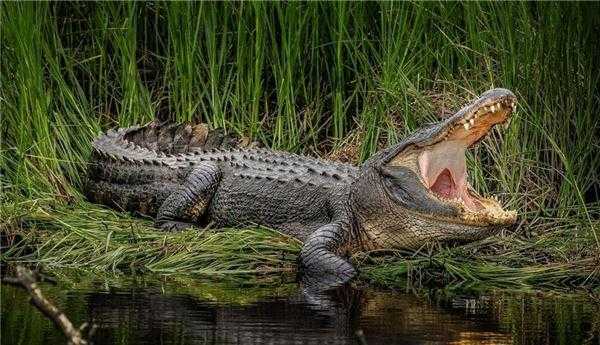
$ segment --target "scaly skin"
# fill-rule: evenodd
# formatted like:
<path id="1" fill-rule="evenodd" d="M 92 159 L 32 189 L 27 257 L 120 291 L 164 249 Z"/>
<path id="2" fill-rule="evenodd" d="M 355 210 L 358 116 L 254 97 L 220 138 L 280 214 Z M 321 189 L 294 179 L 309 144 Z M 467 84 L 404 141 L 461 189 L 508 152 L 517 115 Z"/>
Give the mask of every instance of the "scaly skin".
<path id="1" fill-rule="evenodd" d="M 435 126 L 417 132 L 408 139 L 375 155 L 361 167 L 273 150 L 245 148 L 225 148 L 209 141 L 198 126 L 157 126 L 133 127 L 109 132 L 95 140 L 86 194 L 91 201 L 156 217 L 156 226 L 173 231 L 209 221 L 220 227 L 258 224 L 277 229 L 305 242 L 299 258 L 304 277 L 314 278 L 329 286 L 345 282 L 355 275 L 355 268 L 342 256 L 357 250 L 383 248 L 418 248 L 431 241 L 471 241 L 491 235 L 508 221 L 466 222 L 452 218 L 460 218 L 460 208 L 432 196 L 411 165 L 397 164 L 398 158 L 409 147 L 424 145 L 446 133 L 477 106 L 498 100 L 514 100 L 514 95 L 507 90 L 497 89 L 487 93 L 452 117 Z"/>

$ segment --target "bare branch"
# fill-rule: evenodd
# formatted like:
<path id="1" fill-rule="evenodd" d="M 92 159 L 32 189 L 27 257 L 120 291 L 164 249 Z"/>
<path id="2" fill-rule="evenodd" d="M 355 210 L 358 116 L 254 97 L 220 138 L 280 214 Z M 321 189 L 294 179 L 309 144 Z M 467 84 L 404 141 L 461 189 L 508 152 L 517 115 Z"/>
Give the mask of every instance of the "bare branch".
<path id="1" fill-rule="evenodd" d="M 21 287 L 27 290 L 31 298 L 32 304 L 46 316 L 53 321 L 56 326 L 59 327 L 68 340 L 68 345 L 86 345 L 90 343 L 82 337 L 81 332 L 85 327 L 81 328 L 75 327 L 63 312 L 58 309 L 57 307 L 44 297 L 41 290 L 38 286 L 36 276 L 32 271 L 22 266 L 16 266 L 17 277 L 3 277 L 1 282 Z"/>

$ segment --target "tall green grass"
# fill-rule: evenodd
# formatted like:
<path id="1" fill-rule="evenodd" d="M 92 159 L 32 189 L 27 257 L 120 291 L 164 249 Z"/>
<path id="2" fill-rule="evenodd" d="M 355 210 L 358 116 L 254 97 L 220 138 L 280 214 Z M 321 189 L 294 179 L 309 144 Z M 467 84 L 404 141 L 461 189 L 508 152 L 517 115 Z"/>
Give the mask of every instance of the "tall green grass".
<path id="1" fill-rule="evenodd" d="M 3 203 L 15 202 L 9 194 L 32 200 L 49 198 L 78 203 L 92 138 L 102 129 L 147 122 L 154 118 L 173 121 L 199 121 L 256 139 L 273 148 L 324 155 L 348 142 L 360 144 L 349 149 L 358 163 L 381 147 L 396 142 L 412 130 L 456 111 L 465 101 L 491 87 L 508 87 L 519 96 L 519 109 L 507 131 L 492 134 L 468 157 L 473 183 L 480 191 L 497 193 L 504 203 L 519 210 L 524 224 L 515 233 L 534 244 L 540 236 L 557 247 L 600 248 L 598 224 L 600 184 L 599 116 L 600 110 L 600 24 L 598 3 L 539 3 L 455 2 L 241 3 L 4 3 L 0 4 L 0 46 L 2 50 L 0 72 L 1 158 Z M 554 229 L 552 219 L 577 219 L 570 228 Z M 532 228 L 541 222 L 549 226 Z"/>

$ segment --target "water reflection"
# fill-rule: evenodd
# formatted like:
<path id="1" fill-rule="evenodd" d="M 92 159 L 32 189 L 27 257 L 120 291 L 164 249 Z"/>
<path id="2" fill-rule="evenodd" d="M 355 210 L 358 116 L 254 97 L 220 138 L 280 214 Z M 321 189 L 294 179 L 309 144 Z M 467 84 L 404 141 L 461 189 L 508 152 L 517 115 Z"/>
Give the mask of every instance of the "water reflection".
<path id="1" fill-rule="evenodd" d="M 60 288 L 50 288 L 48 293 L 59 303 L 76 324 L 91 319 L 100 327 L 93 340 L 95 344 L 362 344 L 529 344 L 550 343 L 573 344 L 600 344 L 598 331 L 599 325 L 598 306 L 584 299 L 572 297 L 562 298 L 543 298 L 520 294 L 450 295 L 442 291 L 434 291 L 424 294 L 403 293 L 368 289 L 341 288 L 326 294 L 308 294 L 291 284 L 271 290 L 236 287 L 206 283 L 193 283 L 183 289 L 156 282 L 145 282 L 118 287 L 97 285 L 80 290 L 65 291 Z M 24 292 L 3 286 L 2 293 L 2 344 L 63 344 L 64 340 L 51 324 L 30 307 Z"/>

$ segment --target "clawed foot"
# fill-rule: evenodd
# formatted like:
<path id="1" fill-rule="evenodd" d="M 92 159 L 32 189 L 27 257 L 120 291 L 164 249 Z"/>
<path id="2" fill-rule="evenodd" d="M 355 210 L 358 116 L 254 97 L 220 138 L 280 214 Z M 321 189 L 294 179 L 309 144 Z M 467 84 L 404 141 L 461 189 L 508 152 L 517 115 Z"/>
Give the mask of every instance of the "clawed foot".
<path id="1" fill-rule="evenodd" d="M 193 227 L 193 224 L 188 223 L 184 222 L 174 221 L 158 221 L 155 225 L 162 230 L 167 231 L 173 232 L 182 231 Z"/>
<path id="2" fill-rule="evenodd" d="M 324 291 L 339 287 L 347 283 L 355 277 L 357 273 L 355 269 L 350 263 L 339 257 L 325 254 L 326 255 L 316 256 L 301 265 L 302 281 L 304 287 L 316 291 Z"/>

